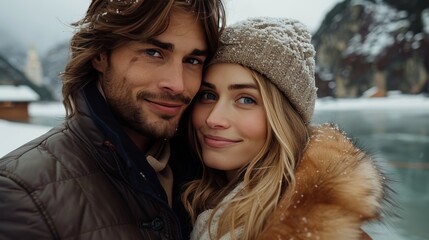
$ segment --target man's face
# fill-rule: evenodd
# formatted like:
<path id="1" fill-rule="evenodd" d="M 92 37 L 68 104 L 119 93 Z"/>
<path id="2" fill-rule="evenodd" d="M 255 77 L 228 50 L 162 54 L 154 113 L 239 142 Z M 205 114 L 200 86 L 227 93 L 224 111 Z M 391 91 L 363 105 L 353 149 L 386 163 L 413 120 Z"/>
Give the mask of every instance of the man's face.
<path id="1" fill-rule="evenodd" d="M 146 139 L 151 138 L 167 138 L 173 136 L 177 127 L 180 116 L 198 91 L 201 82 L 203 65 L 207 55 L 207 45 L 203 28 L 193 15 L 175 12 L 171 17 L 169 27 L 161 34 L 145 42 L 130 42 L 112 51 L 110 57 L 103 53 L 99 59 L 93 60 L 93 66 L 101 73 L 100 82 L 107 101 L 112 111 L 128 133 L 133 135 L 137 134 Z"/>

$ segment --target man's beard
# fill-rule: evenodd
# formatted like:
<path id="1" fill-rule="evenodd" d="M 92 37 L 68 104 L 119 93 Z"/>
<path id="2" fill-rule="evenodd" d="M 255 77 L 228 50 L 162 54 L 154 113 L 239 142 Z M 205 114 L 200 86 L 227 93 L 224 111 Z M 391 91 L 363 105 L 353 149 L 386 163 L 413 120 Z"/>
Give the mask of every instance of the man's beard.
<path id="1" fill-rule="evenodd" d="M 136 104 L 141 101 L 142 101 L 146 98 L 169 100 L 171 101 L 181 99 L 180 101 L 185 104 L 188 105 L 191 100 L 185 97 L 181 97 L 164 95 L 159 95 L 142 91 L 137 94 L 137 102 L 133 102 L 133 96 L 131 95 L 131 91 L 126 91 L 129 93 L 121 96 L 121 99 L 112 99 L 109 103 L 113 113 L 121 125 L 131 129 L 145 136 L 153 138 L 169 138 L 173 137 L 177 130 L 178 123 L 180 118 L 179 116 L 161 115 L 156 116 L 150 113 L 152 117 L 152 121 L 147 114 L 146 116 L 141 108 Z"/>
<path id="2" fill-rule="evenodd" d="M 105 83 L 103 87 L 106 99 L 110 107 L 112 112 L 121 125 L 149 138 L 172 138 L 176 132 L 180 116 L 160 115 L 155 115 L 152 113 L 145 114 L 142 108 L 138 104 L 146 99 L 167 100 L 167 101 L 178 102 L 187 105 L 191 102 L 191 98 L 185 96 L 181 94 L 173 95 L 167 93 L 157 94 L 145 91 L 138 92 L 136 97 L 133 96 L 131 89 L 124 86 L 119 87 L 111 84 L 114 81 L 120 81 L 112 78 L 111 70 L 105 76 Z"/>
<path id="3" fill-rule="evenodd" d="M 169 138 L 174 136 L 178 124 L 177 121 L 168 121 L 172 118 L 160 117 L 158 120 L 150 122 L 148 118 L 141 110 L 141 109 L 131 105 L 125 104 L 117 104 L 115 103 L 111 105 L 113 113 L 121 125 L 149 138 Z"/>

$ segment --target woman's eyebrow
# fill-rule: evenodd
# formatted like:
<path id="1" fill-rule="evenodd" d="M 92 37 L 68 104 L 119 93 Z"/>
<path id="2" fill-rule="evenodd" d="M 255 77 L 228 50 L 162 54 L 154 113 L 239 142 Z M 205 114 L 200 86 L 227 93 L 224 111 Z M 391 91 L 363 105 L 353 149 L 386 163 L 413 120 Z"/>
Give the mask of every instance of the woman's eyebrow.
<path id="1" fill-rule="evenodd" d="M 248 89 L 248 88 L 258 90 L 258 87 L 254 84 L 232 84 L 230 85 L 229 85 L 228 89 L 231 90 Z"/>
<path id="2" fill-rule="evenodd" d="M 216 89 L 216 86 L 213 84 L 203 81 L 201 84 L 202 86 L 212 89 Z"/>

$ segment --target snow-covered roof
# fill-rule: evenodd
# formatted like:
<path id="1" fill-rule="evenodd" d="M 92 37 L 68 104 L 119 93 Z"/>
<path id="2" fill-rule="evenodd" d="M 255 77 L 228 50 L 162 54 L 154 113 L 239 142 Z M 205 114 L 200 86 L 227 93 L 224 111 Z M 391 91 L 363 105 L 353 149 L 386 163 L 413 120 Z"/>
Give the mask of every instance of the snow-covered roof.
<path id="1" fill-rule="evenodd" d="M 40 96 L 33 90 L 29 87 L 25 85 L 13 86 L 15 85 L 0 85 L 0 101 L 16 101 L 20 102 L 29 101 L 35 101 L 39 100 Z"/>

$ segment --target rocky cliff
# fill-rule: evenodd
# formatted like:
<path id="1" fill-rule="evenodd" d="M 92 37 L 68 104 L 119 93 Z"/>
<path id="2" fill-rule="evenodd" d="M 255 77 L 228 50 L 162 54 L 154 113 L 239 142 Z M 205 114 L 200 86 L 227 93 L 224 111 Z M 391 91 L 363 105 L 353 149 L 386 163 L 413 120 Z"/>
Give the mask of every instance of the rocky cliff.
<path id="1" fill-rule="evenodd" d="M 351 97 L 358 97 L 363 95 L 374 96 L 385 96 L 387 91 L 398 90 L 404 93 L 415 94 L 429 92 L 428 78 L 429 68 L 429 0 L 346 0 L 336 5 L 327 15 L 318 30 L 313 37 L 313 43 L 317 51 L 316 60 L 317 69 L 316 78 L 319 89 L 318 96 Z"/>

